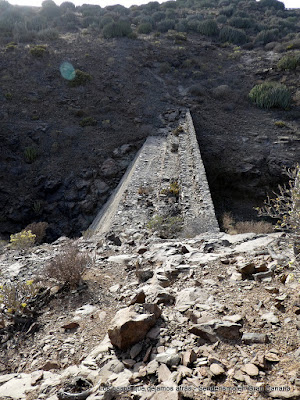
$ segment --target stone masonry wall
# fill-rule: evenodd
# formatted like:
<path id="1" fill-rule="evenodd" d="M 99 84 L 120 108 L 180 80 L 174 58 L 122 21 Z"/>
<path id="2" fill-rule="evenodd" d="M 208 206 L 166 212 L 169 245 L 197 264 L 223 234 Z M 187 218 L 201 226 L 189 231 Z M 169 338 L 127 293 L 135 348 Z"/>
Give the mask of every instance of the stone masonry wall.
<path id="1" fill-rule="evenodd" d="M 179 152 L 181 169 L 180 170 L 181 202 L 181 206 L 185 224 L 186 235 L 193 235 L 205 232 L 219 232 L 219 227 L 217 221 L 204 166 L 201 155 L 191 114 L 187 110 L 184 126 L 185 134 L 180 134 Z"/>

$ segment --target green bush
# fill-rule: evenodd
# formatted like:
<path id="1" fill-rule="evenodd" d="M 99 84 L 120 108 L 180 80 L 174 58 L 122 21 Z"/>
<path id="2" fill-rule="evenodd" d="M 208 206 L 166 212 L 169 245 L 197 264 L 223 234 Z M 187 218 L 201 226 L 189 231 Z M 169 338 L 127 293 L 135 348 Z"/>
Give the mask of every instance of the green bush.
<path id="1" fill-rule="evenodd" d="M 298 54 L 288 54 L 282 57 L 277 64 L 277 67 L 282 70 L 295 70 L 300 64 L 300 53 Z"/>
<path id="2" fill-rule="evenodd" d="M 285 10 L 285 6 L 284 3 L 276 0 L 260 0 L 259 2 L 259 6 L 265 8 L 272 8 L 276 10 Z"/>
<path id="3" fill-rule="evenodd" d="M 56 5 L 54 1 L 50 0 L 44 0 L 42 3 L 42 7 L 40 11 L 40 14 L 49 20 L 53 20 L 54 18 L 59 17 L 61 13 L 61 9 Z"/>
<path id="4" fill-rule="evenodd" d="M 183 227 L 183 221 L 182 217 L 178 216 L 157 215 L 152 218 L 147 225 L 148 228 L 152 231 L 156 231 L 160 237 L 165 238 L 172 238 L 176 237 Z"/>
<path id="5" fill-rule="evenodd" d="M 279 30 L 277 29 L 270 29 L 266 30 L 263 30 L 256 35 L 255 42 L 257 43 L 266 44 L 275 41 L 277 41 L 280 35 L 279 34 Z"/>
<path id="6" fill-rule="evenodd" d="M 218 23 L 222 24 L 226 23 L 227 19 L 225 15 L 219 15 L 216 20 Z"/>
<path id="7" fill-rule="evenodd" d="M 229 20 L 229 24 L 234 27 L 236 28 L 245 29 L 250 28 L 252 27 L 254 23 L 253 22 L 250 18 L 233 17 Z"/>
<path id="8" fill-rule="evenodd" d="M 112 22 L 104 26 L 102 33 L 104 38 L 109 38 L 122 37 L 129 36 L 132 31 L 129 22 L 125 21 L 120 21 L 118 22 Z"/>
<path id="9" fill-rule="evenodd" d="M 274 124 L 276 127 L 282 128 L 287 127 L 287 124 L 283 121 L 275 121 Z"/>
<path id="10" fill-rule="evenodd" d="M 60 8 L 65 12 L 70 11 L 75 11 L 76 7 L 75 6 L 72 2 L 68 1 L 64 1 L 64 2 L 60 4 Z"/>
<path id="11" fill-rule="evenodd" d="M 158 22 L 166 18 L 166 13 L 162 11 L 158 11 L 154 13 L 153 13 L 152 17 L 155 22 Z"/>
<path id="12" fill-rule="evenodd" d="M 15 50 L 17 48 L 17 44 L 14 42 L 10 42 L 12 43 L 8 43 L 5 47 L 5 51 L 7 51 L 7 52 Z"/>
<path id="13" fill-rule="evenodd" d="M 81 21 L 81 25 L 83 28 L 94 27 L 98 27 L 100 26 L 100 22 L 98 17 L 94 16 L 86 16 L 88 17 L 84 17 Z"/>
<path id="14" fill-rule="evenodd" d="M 173 10 L 167 10 L 166 15 L 166 19 L 176 19 L 177 15 L 175 11 Z"/>
<path id="15" fill-rule="evenodd" d="M 234 7 L 232 6 L 228 6 L 224 7 L 224 8 L 220 10 L 220 14 L 223 15 L 225 15 L 227 17 L 231 17 L 233 15 L 234 11 Z"/>
<path id="16" fill-rule="evenodd" d="M 75 72 L 75 77 L 70 81 L 69 82 L 69 86 L 72 87 L 77 87 L 83 85 L 84 85 L 89 82 L 92 78 L 90 74 L 84 72 L 78 69 L 76 69 Z"/>
<path id="17" fill-rule="evenodd" d="M 162 33 L 167 32 L 169 30 L 174 29 L 175 25 L 175 20 L 174 20 L 167 19 L 162 21 L 157 24 L 157 30 Z"/>
<path id="18" fill-rule="evenodd" d="M 28 163 L 32 163 L 36 160 L 38 156 L 38 152 L 36 148 L 31 146 L 29 146 L 25 148 L 24 153 L 24 157 L 26 162 Z"/>
<path id="19" fill-rule="evenodd" d="M 190 31 L 194 32 L 198 32 L 198 26 L 200 22 L 200 21 L 196 20 L 198 19 L 194 19 L 192 20 L 188 20 L 187 23 L 187 30 Z"/>
<path id="20" fill-rule="evenodd" d="M 141 17 L 141 18 L 139 22 L 139 24 L 149 23 L 153 26 L 155 22 L 151 16 L 145 16 Z"/>
<path id="21" fill-rule="evenodd" d="M 83 17 L 92 16 L 99 16 L 102 14 L 103 10 L 99 5 L 83 4 L 82 6 L 78 7 L 78 11 L 82 14 Z"/>
<path id="22" fill-rule="evenodd" d="M 30 49 L 30 54 L 35 57 L 40 58 L 42 58 L 46 52 L 47 50 L 47 46 L 43 45 L 36 45 Z"/>
<path id="23" fill-rule="evenodd" d="M 44 29 L 37 32 L 36 37 L 40 40 L 45 40 L 45 41 L 49 40 L 49 41 L 53 40 L 57 40 L 59 37 L 59 33 L 56 29 L 52 28 L 47 28 L 49 29 Z"/>
<path id="24" fill-rule="evenodd" d="M 143 34 L 149 34 L 152 30 L 152 24 L 148 22 L 149 23 L 143 23 L 139 25 L 137 29 L 138 33 Z"/>
<path id="25" fill-rule="evenodd" d="M 187 36 L 186 34 L 182 32 L 178 32 L 171 30 L 166 34 L 167 39 L 174 40 L 176 44 L 181 43 L 187 41 Z"/>
<path id="26" fill-rule="evenodd" d="M 163 3 L 162 3 L 161 7 L 164 9 L 176 9 L 177 7 L 177 3 L 175 1 L 171 0 L 170 0 L 168 1 L 167 1 Z"/>
<path id="27" fill-rule="evenodd" d="M 224 26 L 220 31 L 219 35 L 219 39 L 223 42 L 228 42 L 239 45 L 246 43 L 248 38 L 244 31 L 229 27 L 230 26 Z"/>
<path id="28" fill-rule="evenodd" d="M 300 49 L 300 38 L 292 40 L 290 42 L 286 44 L 286 49 L 289 50 L 296 49 Z"/>
<path id="29" fill-rule="evenodd" d="M 11 92 L 8 92 L 4 94 L 5 97 L 7 101 L 11 101 L 13 97 L 13 96 Z"/>
<path id="30" fill-rule="evenodd" d="M 275 107 L 286 109 L 289 108 L 291 101 L 291 95 L 288 89 L 285 85 L 274 82 L 264 82 L 263 84 L 257 85 L 253 87 L 249 94 L 250 100 L 259 107 L 262 108 L 269 109 Z"/>
<path id="31" fill-rule="evenodd" d="M 176 24 L 174 29 L 178 32 L 182 32 L 183 33 L 188 32 L 188 27 L 187 22 L 186 20 L 182 20 L 180 21 Z"/>
<path id="32" fill-rule="evenodd" d="M 113 23 L 113 20 L 111 16 L 104 16 L 100 19 L 99 23 L 99 27 L 102 28 L 103 28 L 107 25 Z"/>
<path id="33" fill-rule="evenodd" d="M 216 21 L 210 19 L 208 20 L 202 21 L 198 23 L 198 32 L 204 35 L 209 36 L 216 36 L 219 32 L 218 27 Z"/>
<path id="34" fill-rule="evenodd" d="M 90 117 L 86 117 L 82 119 L 79 123 L 81 127 L 89 126 L 93 126 L 97 125 L 97 120 L 93 119 L 95 118 Z"/>

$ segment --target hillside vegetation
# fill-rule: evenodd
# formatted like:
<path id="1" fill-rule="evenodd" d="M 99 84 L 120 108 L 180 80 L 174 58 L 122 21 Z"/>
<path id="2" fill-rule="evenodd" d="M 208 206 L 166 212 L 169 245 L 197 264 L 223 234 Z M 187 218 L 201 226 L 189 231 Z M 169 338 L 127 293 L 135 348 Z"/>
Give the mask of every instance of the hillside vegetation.
<path id="1" fill-rule="evenodd" d="M 208 37 L 212 37 L 221 42 L 228 42 L 236 44 L 248 44 L 249 48 L 254 45 L 259 45 L 277 41 L 283 38 L 291 40 L 299 30 L 297 15 L 297 11 L 286 10 L 282 2 L 275 0 L 262 0 L 258 2 L 254 0 L 235 0 L 231 1 L 221 0 L 186 0 L 168 1 L 161 4 L 154 1 L 142 6 L 133 6 L 129 8 L 119 5 L 102 8 L 97 5 L 90 5 L 86 4 L 76 7 L 72 2 L 65 2 L 58 6 L 51 0 L 45 0 L 41 8 L 37 8 L 13 6 L 4 0 L 1 3 L 0 33 L 3 40 L 15 40 L 19 42 L 30 42 L 35 39 L 48 40 L 58 39 L 60 33 L 77 32 L 82 29 L 98 34 L 105 38 L 120 37 L 124 36 L 135 38 L 138 34 L 163 33 L 173 30 L 179 33 L 197 33 Z"/>
<path id="2" fill-rule="evenodd" d="M 175 124 L 179 108 L 190 108 L 195 122 L 199 141 L 219 221 L 224 212 L 232 212 L 237 220 L 256 218 L 253 206 L 260 206 L 267 193 L 283 181 L 282 167 L 293 167 L 299 158 L 299 112 L 300 97 L 297 75 L 300 57 L 299 10 L 285 10 L 283 3 L 276 0 L 220 1 L 215 0 L 151 2 L 145 5 L 126 8 L 120 5 L 105 7 L 87 4 L 77 7 L 69 1 L 58 6 L 51 0 L 44 1 L 41 8 L 10 5 L 7 1 L 0 0 L 0 48 L 2 62 L 0 68 L 1 171 L 0 230 L 4 239 L 35 222 L 48 222 L 47 237 L 50 241 L 63 234 L 77 236 L 88 227 L 119 181 L 130 162 L 148 135 L 158 134 L 165 126 L 163 114 L 170 111 Z"/>

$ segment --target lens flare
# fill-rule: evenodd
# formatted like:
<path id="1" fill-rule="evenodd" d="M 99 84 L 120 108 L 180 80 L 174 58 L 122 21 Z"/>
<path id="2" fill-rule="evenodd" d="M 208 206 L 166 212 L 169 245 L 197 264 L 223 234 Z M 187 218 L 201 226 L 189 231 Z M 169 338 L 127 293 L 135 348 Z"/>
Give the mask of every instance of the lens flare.
<path id="1" fill-rule="evenodd" d="M 70 81 L 74 79 L 76 75 L 76 74 L 75 70 L 72 64 L 68 62 L 63 62 L 60 66 L 60 72 L 63 78 L 64 78 Z"/>

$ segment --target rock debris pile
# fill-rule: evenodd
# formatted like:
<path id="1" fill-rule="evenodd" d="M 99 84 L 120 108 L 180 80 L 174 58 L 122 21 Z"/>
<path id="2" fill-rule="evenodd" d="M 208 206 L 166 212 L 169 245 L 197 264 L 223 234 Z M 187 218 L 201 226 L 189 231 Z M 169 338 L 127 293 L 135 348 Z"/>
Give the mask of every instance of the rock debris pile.
<path id="1" fill-rule="evenodd" d="M 62 307 L 48 326 L 40 316 L 41 329 L 34 334 L 30 349 L 21 347 L 23 362 L 10 373 L 0 375 L 0 400 L 39 400 L 82 399 L 95 400 L 126 399 L 243 399 L 300 399 L 299 347 L 300 311 L 299 282 L 269 254 L 279 254 L 284 238 L 282 233 L 260 235 L 250 234 L 229 235 L 224 233 L 204 233 L 191 239 L 164 240 L 142 231 L 135 231 L 129 228 L 113 241 L 101 236 L 76 240 L 79 249 L 95 254 L 95 265 L 90 268 L 87 275 L 95 278 L 99 270 L 103 278 L 99 290 L 107 296 L 86 304 L 78 289 L 72 292 L 73 300 L 80 298 L 82 302 L 65 314 Z M 25 254 L 10 250 L 0 255 L 4 271 L 12 280 L 17 276 L 25 280 L 48 259 L 63 248 L 67 239 L 62 238 L 53 244 L 44 244 Z M 45 311 L 49 312 L 61 294 L 52 284 L 53 297 Z M 102 334 L 93 342 L 93 326 Z M 79 290 L 92 290 L 91 282 L 85 277 L 87 288 Z M 80 354 L 76 364 L 73 360 L 74 352 Z"/>

